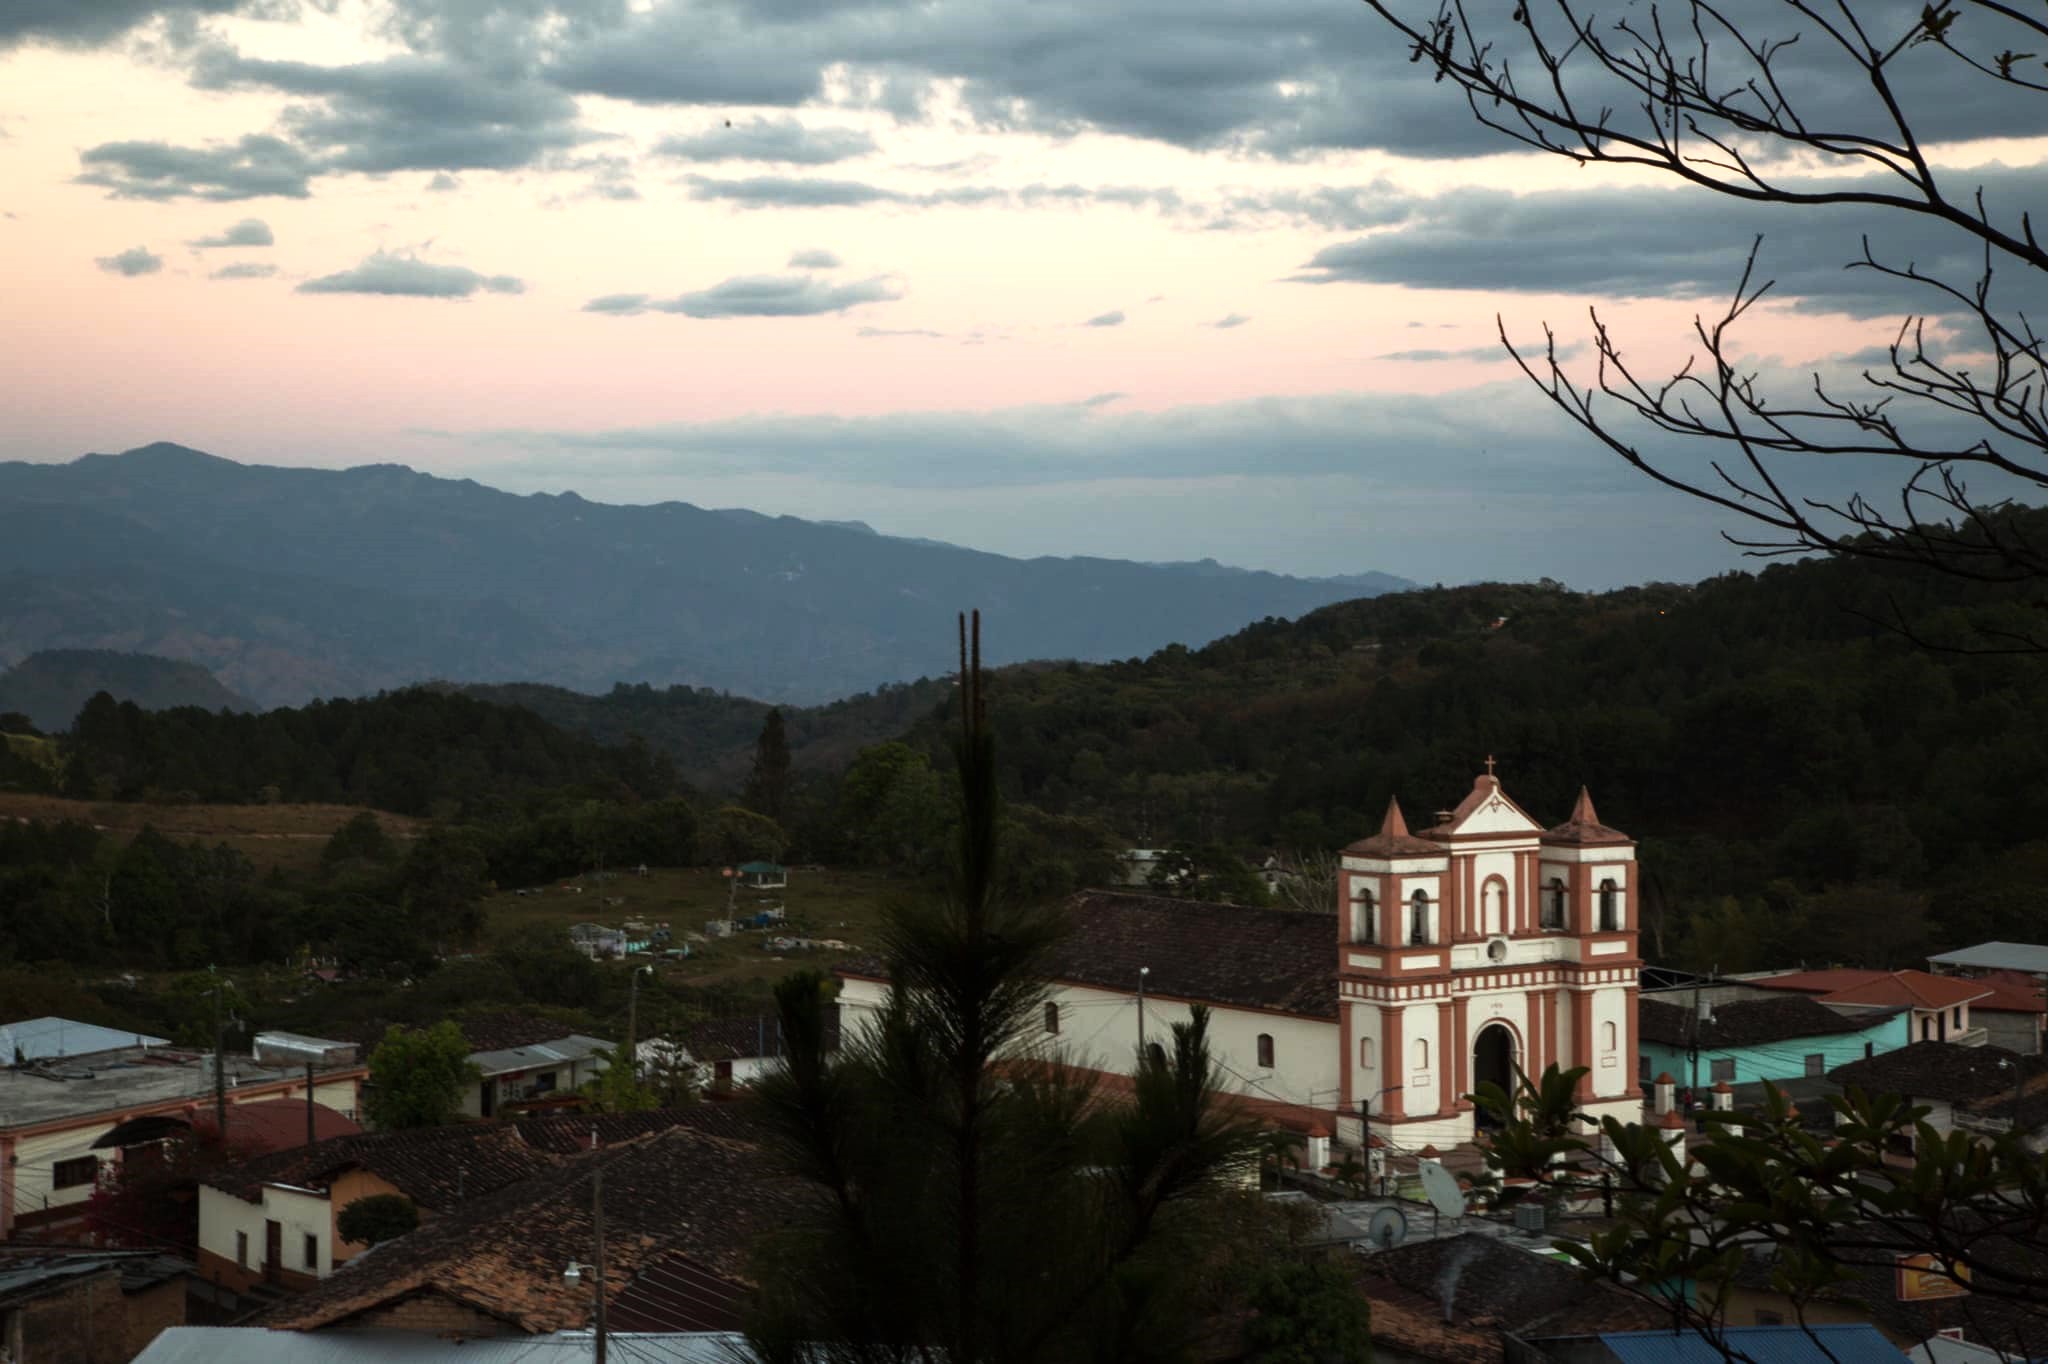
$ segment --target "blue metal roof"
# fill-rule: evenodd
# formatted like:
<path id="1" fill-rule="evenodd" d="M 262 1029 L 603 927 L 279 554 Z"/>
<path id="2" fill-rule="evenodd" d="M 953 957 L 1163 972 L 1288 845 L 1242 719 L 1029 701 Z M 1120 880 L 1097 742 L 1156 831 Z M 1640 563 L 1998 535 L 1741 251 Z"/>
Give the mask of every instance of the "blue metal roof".
<path id="1" fill-rule="evenodd" d="M 1868 1323 L 1806 1326 L 1729 1327 L 1721 1335 L 1730 1350 L 1756 1364 L 1906 1364 L 1906 1356 Z M 1707 1338 L 1688 1330 L 1605 1334 L 1599 1338 L 1622 1364 L 1722 1364 L 1726 1356 Z"/>
<path id="2" fill-rule="evenodd" d="M 12 1064 L 17 1053 L 29 1061 L 57 1059 L 138 1046 L 169 1046 L 166 1039 L 113 1029 L 52 1016 L 0 1024 L 0 1048 L 5 1050 L 0 1065 Z"/>

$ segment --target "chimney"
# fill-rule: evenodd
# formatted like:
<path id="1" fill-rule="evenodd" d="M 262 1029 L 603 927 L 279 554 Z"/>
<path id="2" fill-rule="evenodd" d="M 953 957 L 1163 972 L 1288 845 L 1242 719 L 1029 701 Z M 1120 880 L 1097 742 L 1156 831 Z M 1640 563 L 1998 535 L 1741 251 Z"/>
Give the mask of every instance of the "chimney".
<path id="1" fill-rule="evenodd" d="M 1669 1071 L 1658 1073 L 1653 1085 L 1653 1112 L 1660 1117 L 1674 1111 L 1676 1106 L 1676 1081 Z"/>

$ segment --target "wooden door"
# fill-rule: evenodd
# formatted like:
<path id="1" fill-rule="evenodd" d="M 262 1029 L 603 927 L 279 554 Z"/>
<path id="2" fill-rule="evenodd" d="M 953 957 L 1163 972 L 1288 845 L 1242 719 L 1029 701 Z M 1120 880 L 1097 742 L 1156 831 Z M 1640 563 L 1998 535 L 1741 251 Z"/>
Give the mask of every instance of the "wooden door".
<path id="1" fill-rule="evenodd" d="M 281 1223 L 276 1220 L 265 1220 L 265 1248 L 263 1272 L 266 1280 L 272 1282 L 278 1281 L 282 1257 L 282 1234 Z"/>

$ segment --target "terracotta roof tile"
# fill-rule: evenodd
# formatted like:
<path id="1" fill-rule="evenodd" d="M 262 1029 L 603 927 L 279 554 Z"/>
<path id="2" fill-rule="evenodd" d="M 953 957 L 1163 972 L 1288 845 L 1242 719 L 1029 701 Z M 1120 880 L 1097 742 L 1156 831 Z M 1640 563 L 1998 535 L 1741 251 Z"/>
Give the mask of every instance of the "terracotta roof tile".
<path id="1" fill-rule="evenodd" d="M 260 1200 L 262 1186 L 269 1183 L 321 1188 L 346 1171 L 360 1169 L 379 1176 L 424 1208 L 440 1212 L 557 1166 L 559 1157 L 529 1145 L 510 1124 L 459 1124 L 444 1127 L 364 1133 L 334 1139 L 265 1156 L 206 1179 L 206 1183 L 252 1203 Z"/>
<path id="2" fill-rule="evenodd" d="M 591 1316 L 590 1287 L 564 1284 L 563 1269 L 572 1260 L 587 1262 L 594 1256 L 591 1175 L 603 1171 L 608 1273 L 620 1290 L 676 1252 L 724 1283 L 744 1285 L 746 1256 L 756 1235 L 781 1222 L 805 1196 L 792 1182 L 762 1175 L 758 1150 L 748 1143 L 682 1126 L 565 1161 L 554 1169 L 476 1200 L 364 1255 L 311 1289 L 272 1308 L 254 1324 L 308 1331 L 346 1325 L 386 1305 L 424 1295 L 443 1296 L 530 1333 L 585 1327 Z"/>
<path id="3" fill-rule="evenodd" d="M 1397 798 L 1391 798 L 1380 830 L 1376 834 L 1348 845 L 1343 851 L 1347 855 L 1375 858 L 1385 858 L 1405 856 L 1441 856 L 1445 852 L 1441 845 L 1411 835 Z"/>
<path id="4" fill-rule="evenodd" d="M 1828 1079 L 1845 1088 L 1856 1087 L 1873 1094 L 1895 1094 L 1918 1100 L 1954 1102 L 1993 1099 L 2012 1093 L 2026 1079 L 2048 1071 L 2048 1057 L 2019 1055 L 2004 1048 L 1993 1046 L 1968 1047 L 1949 1042 L 1925 1041 L 1840 1066 L 1828 1073 Z"/>
<path id="5" fill-rule="evenodd" d="M 2048 998 L 2044 998 L 2043 987 L 2038 978 L 2023 972 L 1998 970 L 1945 978 L 1967 981 L 1987 989 L 1990 993 L 1972 1003 L 1972 1010 L 1991 1010 L 2007 1012 L 2048 1013 Z"/>
<path id="6" fill-rule="evenodd" d="M 1319 1018 L 1337 1018 L 1336 961 L 1337 928 L 1335 914 L 1252 908 L 1106 891 L 1085 891 L 1068 900 L 1071 930 L 1053 952 L 1047 971 L 1058 980 L 1117 991 L 1136 991 L 1139 968 L 1148 968 L 1146 991 L 1164 996 L 1261 1008 Z"/>
<path id="7" fill-rule="evenodd" d="M 1961 977 L 1938 976 L 1919 970 L 1888 971 L 1863 969 L 1833 968 L 1746 979 L 1745 984 L 1768 989 L 1793 991 L 1821 996 L 1826 1002 L 1930 1009 L 1947 1008 L 1969 1003 L 1992 992 L 1984 983 Z"/>
<path id="8" fill-rule="evenodd" d="M 302 1099 L 257 1102 L 231 1105 L 228 1112 L 228 1147 L 238 1155 L 251 1157 L 306 1145 L 306 1106 Z M 323 1104 L 313 1105 L 315 1142 L 361 1133 L 362 1126 L 348 1116 Z M 202 1141 L 213 1141 L 217 1131 L 212 1107 L 195 1107 L 189 1120 L 192 1133 Z"/>
<path id="9" fill-rule="evenodd" d="M 1600 822 L 1587 788 L 1582 787 L 1573 809 L 1565 822 L 1546 831 L 1542 836 L 1542 842 L 1585 846 L 1628 845 L 1634 842 L 1629 836 Z"/>
<path id="10" fill-rule="evenodd" d="M 1800 1038 L 1858 1031 L 1875 1025 L 1898 1011 L 1863 1011 L 1853 1014 L 1840 1013 L 1808 995 L 1790 994 L 1780 998 L 1742 1000 L 1715 1006 L 1712 1019 L 1699 1024 L 1690 1008 L 1644 999 L 1637 1008 L 1642 1039 L 1677 1046 L 1739 1047 Z"/>

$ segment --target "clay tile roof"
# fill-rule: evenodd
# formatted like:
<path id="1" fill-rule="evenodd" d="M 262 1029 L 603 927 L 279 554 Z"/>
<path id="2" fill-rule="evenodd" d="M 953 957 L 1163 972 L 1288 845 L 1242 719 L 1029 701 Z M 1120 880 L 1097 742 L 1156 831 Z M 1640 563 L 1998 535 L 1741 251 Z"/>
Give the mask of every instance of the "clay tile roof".
<path id="1" fill-rule="evenodd" d="M 228 1148 L 239 1156 L 257 1156 L 306 1145 L 306 1106 L 302 1099 L 257 1102 L 231 1105 L 228 1118 Z M 317 1103 L 313 1106 L 315 1142 L 361 1133 L 361 1125 L 339 1111 Z M 189 1124 L 194 1135 L 203 1141 L 212 1141 L 217 1135 L 215 1115 L 211 1107 L 195 1110 Z"/>
<path id="2" fill-rule="evenodd" d="M 1406 856 L 1441 856 L 1445 850 L 1439 845 L 1411 835 L 1397 799 L 1391 797 L 1381 828 L 1377 834 L 1355 842 L 1343 849 L 1344 854 L 1364 857 L 1387 858 Z"/>
<path id="3" fill-rule="evenodd" d="M 678 1254 L 733 1295 L 746 1283 L 746 1257 L 756 1236 L 781 1224 L 805 1196 L 795 1184 L 762 1174 L 760 1153 L 751 1144 L 677 1125 L 669 1130 L 582 1156 L 425 1223 L 413 1232 L 375 1248 L 306 1292 L 277 1304 L 254 1323 L 273 1328 L 313 1330 L 350 1324 L 390 1304 L 427 1296 L 446 1298 L 531 1333 L 583 1328 L 591 1314 L 590 1286 L 564 1284 L 563 1269 L 572 1260 L 588 1262 L 594 1245 L 591 1174 L 602 1169 L 608 1270 L 612 1282 L 625 1286 Z"/>
<path id="4" fill-rule="evenodd" d="M 593 1149 L 591 1138 L 594 1130 L 599 1149 L 684 1125 L 714 1135 L 745 1139 L 754 1129 L 746 1110 L 727 1104 L 701 1103 L 678 1108 L 629 1113 L 547 1115 L 523 1117 L 510 1124 L 531 1148 L 561 1154 L 577 1154 Z"/>
<path id="5" fill-rule="evenodd" d="M 1965 977 L 1955 977 L 1986 988 L 1990 993 L 1972 1003 L 1973 1010 L 1987 1010 L 2038 1013 L 2048 1012 L 2048 998 L 2044 998 L 2042 986 L 2037 978 L 2020 971 L 1992 970 Z"/>
<path id="6" fill-rule="evenodd" d="M 1067 907 L 1071 929 L 1049 956 L 1048 974 L 1059 981 L 1135 993 L 1140 967 L 1147 967 L 1146 992 L 1182 999 L 1246 1006 L 1327 1019 L 1337 1018 L 1335 915 L 1286 910 L 1260 909 L 1106 891 L 1084 891 L 1070 898 Z"/>
<path id="7" fill-rule="evenodd" d="M 1839 1012 L 1807 994 L 1789 994 L 1784 997 L 1737 1001 L 1715 1006 L 1711 1020 L 1699 1021 L 1691 1009 L 1654 1000 L 1641 1000 L 1637 1009 L 1641 1038 L 1671 1046 L 1742 1047 L 1806 1037 L 1855 1032 L 1871 1027 L 1890 1015 L 1881 1011 Z"/>
<path id="8" fill-rule="evenodd" d="M 1542 834 L 1542 841 L 1550 843 L 1564 843 L 1584 846 L 1627 845 L 1634 842 L 1629 836 L 1600 822 L 1587 788 L 1582 787 L 1573 809 L 1566 821 Z"/>
<path id="9" fill-rule="evenodd" d="M 679 1039 L 695 1061 L 708 1061 L 779 1056 L 783 1051 L 778 1017 L 771 1011 L 756 1014 L 703 1020 L 680 1029 Z M 839 1010 L 835 1004 L 827 1008 L 825 1016 L 825 1039 L 828 1050 L 837 1049 L 839 1033 Z"/>
<path id="10" fill-rule="evenodd" d="M 1774 975 L 1743 978 L 1743 984 L 1764 989 L 1795 991 L 1815 995 L 1825 995 L 1841 989 L 1882 978 L 1888 973 L 1878 969 L 1831 968 L 1780 973 Z"/>
<path id="11" fill-rule="evenodd" d="M 577 1027 L 553 1019 L 511 1011 L 501 1011 L 461 1017 L 456 1020 L 473 1053 L 519 1049 L 580 1034 Z"/>
<path id="12" fill-rule="evenodd" d="M 278 1152 L 208 1177 L 203 1182 L 250 1202 L 259 1202 L 262 1185 L 273 1183 L 322 1188 L 343 1172 L 360 1169 L 376 1175 L 423 1207 L 439 1212 L 555 1167 L 558 1157 L 530 1145 L 510 1124 L 459 1124 L 442 1127 L 362 1133 Z"/>
<path id="13" fill-rule="evenodd" d="M 1492 1360 L 1501 1359 L 1500 1333 L 1562 1335 L 1668 1326 L 1668 1317 L 1647 1302 L 1604 1284 L 1584 1278 L 1577 1269 L 1480 1234 L 1468 1233 L 1450 1238 L 1412 1242 L 1362 1258 L 1359 1283 L 1373 1303 L 1373 1335 L 1382 1336 L 1381 1303 L 1398 1308 L 1402 1327 L 1442 1337 L 1448 1345 L 1464 1346 L 1461 1336 L 1476 1329 L 1493 1340 Z M 1417 1351 L 1431 1359 L 1463 1359 L 1465 1354 Z M 1444 1325 L 1447 1315 L 1458 1327 Z"/>
<path id="14" fill-rule="evenodd" d="M 1919 970 L 1903 970 L 1873 980 L 1839 989 L 1823 996 L 1824 1003 L 1833 1003 L 1938 1009 L 1951 1008 L 1985 998 L 1990 992 L 1982 983 L 1961 978 L 1937 976 Z"/>
<path id="15" fill-rule="evenodd" d="M 1856 1087 L 1870 1093 L 1890 1093 L 1916 1099 L 1957 1102 L 1996 1098 L 2013 1093 L 2025 1080 L 2048 1071 L 2048 1058 L 2020 1055 L 1998 1046 L 1965 1047 L 1951 1042 L 1926 1041 L 1846 1064 L 1828 1072 L 1828 1079 L 1845 1088 Z"/>

